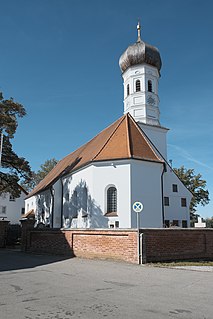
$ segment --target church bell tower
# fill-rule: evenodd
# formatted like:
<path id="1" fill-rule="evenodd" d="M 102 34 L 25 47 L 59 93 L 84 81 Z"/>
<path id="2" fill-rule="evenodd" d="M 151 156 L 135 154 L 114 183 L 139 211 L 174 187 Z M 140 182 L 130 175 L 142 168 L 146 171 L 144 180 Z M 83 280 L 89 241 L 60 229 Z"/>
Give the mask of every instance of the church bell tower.
<path id="1" fill-rule="evenodd" d="M 124 114 L 130 113 L 135 120 L 166 159 L 167 154 L 166 136 L 168 129 L 161 126 L 160 121 L 159 101 L 158 88 L 161 67 L 162 65 L 160 54 L 157 48 L 146 43 L 141 38 L 141 27 L 139 21 L 137 27 L 138 37 L 137 42 L 129 46 L 120 57 L 119 61 L 119 65 L 122 73 L 124 90 Z"/>

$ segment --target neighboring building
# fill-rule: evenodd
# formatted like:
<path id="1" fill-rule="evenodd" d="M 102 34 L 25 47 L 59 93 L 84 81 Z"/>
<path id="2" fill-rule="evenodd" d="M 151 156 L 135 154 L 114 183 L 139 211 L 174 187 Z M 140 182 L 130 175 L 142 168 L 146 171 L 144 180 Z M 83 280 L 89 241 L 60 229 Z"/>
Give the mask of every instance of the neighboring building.
<path id="1" fill-rule="evenodd" d="M 11 224 L 17 224 L 21 221 L 20 220 L 25 212 L 25 201 L 24 203 L 25 198 L 28 193 L 19 185 L 18 186 L 21 190 L 21 192 L 20 197 L 16 198 L 11 195 L 12 194 L 7 193 L 3 193 L 0 197 L 0 219 L 4 219 L 10 221 Z"/>
<path id="2" fill-rule="evenodd" d="M 138 39 L 136 43 L 128 47 L 121 57 L 119 62 L 124 82 L 124 115 L 114 123 L 100 133 L 90 141 L 60 161 L 54 168 L 29 195 L 26 201 L 26 210 L 34 209 L 37 223 L 43 223 L 50 227 L 81 228 L 103 228 L 108 227 L 133 228 L 137 227 L 137 217 L 131 207 L 135 201 L 141 201 L 144 207 L 140 220 L 140 227 L 166 227 L 173 226 L 188 227 L 190 221 L 189 206 L 192 196 L 173 171 L 167 162 L 167 149 L 166 136 L 168 129 L 161 126 L 160 119 L 158 87 L 161 65 L 161 58 L 157 49 L 143 42 L 140 37 L 140 25 L 138 25 Z"/>

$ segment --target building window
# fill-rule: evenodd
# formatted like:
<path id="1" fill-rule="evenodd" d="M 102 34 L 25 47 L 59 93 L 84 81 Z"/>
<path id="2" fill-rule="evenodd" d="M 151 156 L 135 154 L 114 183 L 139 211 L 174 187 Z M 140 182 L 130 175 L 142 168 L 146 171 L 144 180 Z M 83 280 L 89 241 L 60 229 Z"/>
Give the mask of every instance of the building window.
<path id="1" fill-rule="evenodd" d="M 115 228 L 119 228 L 119 221 L 115 221 Z"/>
<path id="2" fill-rule="evenodd" d="M 5 215 L 6 213 L 6 206 L 0 206 L 0 214 L 1 214 Z"/>
<path id="3" fill-rule="evenodd" d="M 22 215 L 25 214 L 25 208 L 23 208 L 22 207 L 21 212 Z"/>
<path id="4" fill-rule="evenodd" d="M 128 83 L 127 88 L 127 96 L 129 96 L 130 92 L 130 88 Z"/>
<path id="5" fill-rule="evenodd" d="M 169 206 L 169 197 L 164 197 L 164 206 Z"/>
<path id="6" fill-rule="evenodd" d="M 173 184 L 172 187 L 173 192 L 178 192 L 178 188 L 177 184 Z"/>
<path id="7" fill-rule="evenodd" d="M 182 228 L 187 228 L 188 224 L 187 226 L 187 220 L 182 220 Z"/>
<path id="8" fill-rule="evenodd" d="M 187 205 L 186 198 L 181 198 L 181 207 L 186 207 Z"/>
<path id="9" fill-rule="evenodd" d="M 179 221 L 177 220 L 173 220 L 172 226 L 174 227 L 178 227 L 179 225 Z"/>
<path id="10" fill-rule="evenodd" d="M 117 212 L 117 189 L 114 187 L 110 187 L 107 191 L 107 213 L 116 212 Z"/>
<path id="11" fill-rule="evenodd" d="M 165 223 L 165 228 L 169 228 L 170 226 L 170 220 L 165 220 L 164 225 Z"/>
<path id="12" fill-rule="evenodd" d="M 148 92 L 152 92 L 152 81 L 150 80 L 148 80 Z"/>
<path id="13" fill-rule="evenodd" d="M 141 90 L 140 80 L 137 80 L 136 83 L 136 92 L 142 91 Z"/>
<path id="14" fill-rule="evenodd" d="M 15 197 L 12 195 L 10 195 L 9 200 L 10 201 L 15 201 Z"/>

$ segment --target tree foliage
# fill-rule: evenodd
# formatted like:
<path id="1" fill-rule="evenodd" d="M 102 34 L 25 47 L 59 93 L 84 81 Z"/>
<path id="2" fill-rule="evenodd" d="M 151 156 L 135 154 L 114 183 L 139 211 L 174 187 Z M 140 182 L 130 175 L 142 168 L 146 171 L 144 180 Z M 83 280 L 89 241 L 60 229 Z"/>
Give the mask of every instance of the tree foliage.
<path id="1" fill-rule="evenodd" d="M 42 181 L 45 177 L 55 166 L 58 162 L 55 158 L 53 158 L 45 161 L 43 165 L 42 163 L 40 166 L 40 169 L 36 172 L 32 172 L 32 176 L 31 180 L 27 183 L 26 184 L 22 183 L 22 186 L 29 191 L 30 191 Z"/>
<path id="2" fill-rule="evenodd" d="M 17 184 L 20 180 L 27 182 L 31 178 L 32 174 L 28 161 L 24 158 L 19 156 L 14 152 L 11 141 L 13 138 L 15 133 L 18 126 L 18 118 L 21 118 L 26 115 L 26 111 L 23 105 L 14 101 L 13 98 L 7 99 L 9 100 L 4 99 L 2 94 L 0 91 L 0 136 L 3 132 L 3 140 L 1 161 L 0 184 L 0 194 L 8 192 L 15 197 L 18 197 L 20 194 L 20 190 L 17 186 Z"/>
<path id="3" fill-rule="evenodd" d="M 213 228 L 213 216 L 210 218 L 206 218 L 205 223 L 206 221 L 206 227 L 209 228 Z"/>
<path id="4" fill-rule="evenodd" d="M 197 207 L 200 203 L 203 207 L 204 206 L 209 203 L 210 199 L 209 198 L 209 193 L 207 189 L 206 188 L 206 181 L 202 179 L 202 175 L 200 174 L 195 175 L 194 169 L 187 169 L 183 166 L 179 167 L 181 168 L 174 168 L 174 170 L 177 175 L 183 183 L 192 194 L 193 196 L 191 201 L 190 206 L 191 219 L 195 219 L 195 218 L 200 215 L 196 215 Z"/>

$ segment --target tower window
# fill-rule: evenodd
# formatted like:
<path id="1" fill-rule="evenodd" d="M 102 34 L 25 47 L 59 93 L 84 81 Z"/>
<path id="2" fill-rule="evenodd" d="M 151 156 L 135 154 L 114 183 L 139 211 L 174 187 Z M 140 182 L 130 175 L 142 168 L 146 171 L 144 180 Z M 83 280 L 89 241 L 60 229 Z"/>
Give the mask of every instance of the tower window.
<path id="1" fill-rule="evenodd" d="M 148 90 L 149 92 L 153 92 L 152 87 L 152 81 L 150 80 L 148 80 Z"/>
<path id="2" fill-rule="evenodd" d="M 117 189 L 114 187 L 110 187 L 107 191 L 107 213 L 116 212 L 117 212 Z"/>
<path id="3" fill-rule="evenodd" d="M 127 88 L 127 96 L 129 96 L 130 92 L 130 88 L 128 83 Z"/>
<path id="4" fill-rule="evenodd" d="M 137 80 L 136 83 L 136 92 L 142 91 L 141 90 L 140 80 Z"/>

